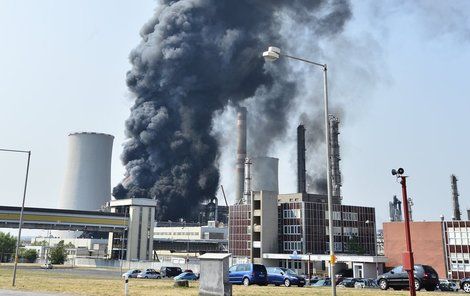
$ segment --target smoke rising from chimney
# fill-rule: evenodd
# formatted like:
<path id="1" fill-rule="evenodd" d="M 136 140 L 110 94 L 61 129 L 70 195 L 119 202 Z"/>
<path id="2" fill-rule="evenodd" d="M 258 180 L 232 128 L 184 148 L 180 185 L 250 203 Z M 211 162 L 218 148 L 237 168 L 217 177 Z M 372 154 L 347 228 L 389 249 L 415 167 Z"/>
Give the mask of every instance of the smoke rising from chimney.
<path id="1" fill-rule="evenodd" d="M 253 122 L 257 129 L 250 128 L 250 135 L 257 138 L 256 153 L 268 150 L 272 143 L 284 134 L 292 97 L 297 95 L 297 85 L 294 79 L 287 76 L 287 66 L 282 60 L 277 63 L 275 71 L 269 71 L 260 55 L 268 44 L 288 44 L 279 33 L 285 20 L 313 24 L 315 35 L 312 40 L 340 32 L 351 15 L 348 2 L 344 1 L 281 0 L 263 1 L 244 0 L 234 1 L 209 0 L 205 1 L 191 0 L 172 1 L 161 0 L 153 18 L 141 30 L 142 42 L 129 54 L 132 68 L 127 74 L 127 84 L 135 100 L 130 116 L 125 125 L 127 138 L 122 156 L 126 171 L 124 180 L 114 188 L 113 195 L 117 198 L 150 198 L 158 200 L 157 217 L 164 220 L 182 218 L 189 219 L 196 218 L 200 202 L 215 195 L 219 180 L 218 162 L 219 152 L 218 141 L 212 133 L 214 115 L 231 104 L 237 106 L 248 98 L 254 99 L 258 115 Z M 315 12 L 325 9 L 329 12 L 314 16 Z"/>

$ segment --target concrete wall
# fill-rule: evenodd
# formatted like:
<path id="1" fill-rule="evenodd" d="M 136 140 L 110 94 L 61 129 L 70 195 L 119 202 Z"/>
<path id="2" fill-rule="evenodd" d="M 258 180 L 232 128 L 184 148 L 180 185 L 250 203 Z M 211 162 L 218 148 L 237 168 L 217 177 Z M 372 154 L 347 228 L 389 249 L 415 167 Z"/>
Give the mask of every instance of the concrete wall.
<path id="1" fill-rule="evenodd" d="M 445 268 L 444 250 L 442 236 L 442 226 L 441 222 L 411 222 L 410 225 L 412 244 L 415 264 L 424 264 L 432 266 L 436 270 L 440 277 L 446 277 Z M 404 229 L 404 222 L 388 222 L 383 224 L 384 238 L 384 248 L 385 256 L 389 259 L 385 266 L 390 267 L 402 265 L 402 254 L 406 249 Z"/>
<path id="2" fill-rule="evenodd" d="M 261 211 L 261 228 L 262 226 L 261 235 L 261 258 L 263 253 L 278 253 L 278 215 L 277 196 L 277 192 L 265 191 L 260 192 Z M 269 264 L 264 260 L 260 261 L 264 264 Z"/>

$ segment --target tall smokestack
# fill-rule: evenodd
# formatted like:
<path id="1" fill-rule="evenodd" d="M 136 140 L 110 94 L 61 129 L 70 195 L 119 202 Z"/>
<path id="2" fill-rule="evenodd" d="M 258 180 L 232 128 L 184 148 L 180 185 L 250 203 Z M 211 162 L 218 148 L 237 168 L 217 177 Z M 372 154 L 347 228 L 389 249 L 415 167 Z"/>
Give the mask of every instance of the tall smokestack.
<path id="1" fill-rule="evenodd" d="M 306 150 L 305 145 L 305 128 L 301 123 L 297 128 L 297 193 L 306 193 L 306 163 L 305 154 Z"/>
<path id="2" fill-rule="evenodd" d="M 333 115 L 329 115 L 330 125 L 330 137 L 331 157 L 331 162 L 330 173 L 332 180 L 332 195 L 340 197 L 341 195 L 341 188 L 342 184 L 341 177 L 340 167 L 339 163 L 341 159 L 340 157 L 339 140 L 338 142 L 339 130 L 339 119 Z"/>
<path id="3" fill-rule="evenodd" d="M 451 175 L 451 185 L 452 191 L 453 211 L 453 220 L 461 220 L 461 214 L 459 205 L 459 201 L 458 199 L 459 195 L 457 186 L 457 182 L 458 180 L 455 175 Z"/>
<path id="4" fill-rule="evenodd" d="M 244 107 L 240 107 L 238 112 L 237 119 L 237 150 L 236 173 L 236 191 L 235 202 L 240 204 L 243 199 L 244 189 L 245 168 L 245 164 L 247 141 L 247 124 L 246 120 L 247 116 L 247 109 Z"/>

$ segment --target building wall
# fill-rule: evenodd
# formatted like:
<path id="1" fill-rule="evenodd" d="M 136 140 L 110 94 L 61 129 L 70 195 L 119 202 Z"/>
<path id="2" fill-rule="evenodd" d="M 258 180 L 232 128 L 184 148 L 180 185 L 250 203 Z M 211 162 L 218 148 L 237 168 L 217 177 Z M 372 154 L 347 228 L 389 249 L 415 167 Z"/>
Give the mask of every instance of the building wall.
<path id="1" fill-rule="evenodd" d="M 238 205 L 233 205 L 229 206 L 229 251 L 233 256 L 246 257 L 250 257 L 251 244 L 250 246 L 251 236 L 251 205 L 245 204 Z"/>
<path id="2" fill-rule="evenodd" d="M 263 253 L 273 253 L 278 251 L 278 238 L 277 223 L 276 223 L 278 212 L 277 196 L 277 192 L 263 191 L 260 192 L 261 212 L 261 244 L 260 255 L 262 264 L 269 263 L 262 259 Z"/>
<path id="3" fill-rule="evenodd" d="M 410 227 L 413 251 L 415 264 L 424 264 L 432 266 L 436 270 L 440 277 L 446 277 L 444 255 L 444 250 L 442 236 L 442 226 L 441 222 L 410 222 Z M 390 267 L 402 265 L 402 253 L 406 250 L 404 222 L 388 222 L 383 224 L 384 240 L 384 248 L 385 256 L 389 259 L 385 266 Z"/>

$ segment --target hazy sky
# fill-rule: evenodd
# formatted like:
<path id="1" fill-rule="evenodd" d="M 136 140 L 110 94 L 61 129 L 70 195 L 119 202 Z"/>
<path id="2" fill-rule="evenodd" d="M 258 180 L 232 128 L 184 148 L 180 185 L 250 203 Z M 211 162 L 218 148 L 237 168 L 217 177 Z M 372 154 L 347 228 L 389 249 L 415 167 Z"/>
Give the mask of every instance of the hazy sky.
<path id="1" fill-rule="evenodd" d="M 353 16 L 341 38 L 329 42 L 322 49 L 330 49 L 336 55 L 323 54 L 330 68 L 331 103 L 343 109 L 340 138 L 342 162 L 344 204 L 375 206 L 379 221 L 388 220 L 388 203 L 394 194 L 400 194 L 400 186 L 390 174 L 391 169 L 402 165 L 409 176 L 409 196 L 414 198 L 414 220 L 436 220 L 442 214 L 451 219 L 450 173 L 458 176 L 462 212 L 469 206 L 470 161 L 466 153 L 470 150 L 468 133 L 470 104 L 467 98 L 470 91 L 469 75 L 470 63 L 470 3 L 466 1 L 428 1 L 410 3 L 403 1 L 385 1 L 377 4 L 373 1 L 353 1 Z M 132 103 L 125 84 L 125 74 L 130 68 L 128 53 L 140 42 L 139 30 L 152 14 L 156 5 L 154 1 L 19 1 L 0 0 L 0 123 L 2 127 L 0 148 L 32 150 L 31 171 L 26 206 L 56 207 L 65 167 L 68 132 L 93 131 L 115 135 L 112 169 L 112 187 L 120 181 L 124 171 L 119 160 L 124 134 L 124 123 Z M 0 153 L 0 205 L 20 206 L 26 161 L 25 155 Z M 282 193 L 293 192 L 296 175 L 280 172 L 280 188 Z M 281 159 L 281 168 L 291 165 L 292 158 L 285 155 L 274 155 Z M 225 170 L 221 180 L 229 189 L 233 178 Z M 352 95 L 356 96 L 354 100 L 340 100 Z M 329 56 L 339 56 L 330 61 Z M 313 53 L 306 58 L 315 58 Z"/>

